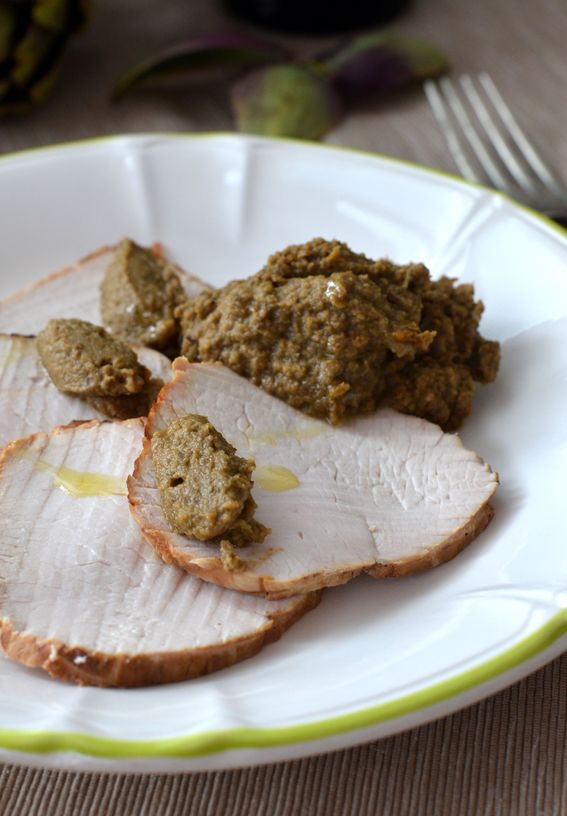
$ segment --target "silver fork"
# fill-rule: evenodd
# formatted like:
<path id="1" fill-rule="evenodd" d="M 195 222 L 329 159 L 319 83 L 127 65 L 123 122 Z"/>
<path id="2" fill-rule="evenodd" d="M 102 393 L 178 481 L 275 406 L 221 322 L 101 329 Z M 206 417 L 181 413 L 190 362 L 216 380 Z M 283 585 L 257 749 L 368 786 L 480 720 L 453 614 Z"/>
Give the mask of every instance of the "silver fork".
<path id="1" fill-rule="evenodd" d="M 436 81 L 430 80 L 425 83 L 424 89 L 431 108 L 439 124 L 456 165 L 463 176 L 470 181 L 486 184 L 541 212 L 567 227 L 567 186 L 560 181 L 542 159 L 522 130 L 489 75 L 482 72 L 475 78 L 465 74 L 455 81 L 445 78 Z"/>

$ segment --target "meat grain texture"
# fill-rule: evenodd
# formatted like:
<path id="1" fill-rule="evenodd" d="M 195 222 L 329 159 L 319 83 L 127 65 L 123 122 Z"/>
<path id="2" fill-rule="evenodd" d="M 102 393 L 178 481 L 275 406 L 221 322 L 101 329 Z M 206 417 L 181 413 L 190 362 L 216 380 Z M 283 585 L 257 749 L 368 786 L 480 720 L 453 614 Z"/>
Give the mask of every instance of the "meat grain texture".
<path id="1" fill-rule="evenodd" d="M 363 571 L 375 577 L 408 575 L 436 565 L 454 556 L 486 526 L 492 516 L 491 500 L 499 478 L 477 454 L 464 448 L 457 435 L 445 433 L 436 425 L 386 409 L 335 427 L 302 414 L 221 365 L 191 364 L 181 357 L 173 363 L 174 378 L 162 389 L 148 419 L 144 449 L 128 482 L 131 508 L 145 536 L 167 562 L 174 563 L 205 580 L 243 591 L 278 598 L 346 582 Z M 253 456 L 256 462 L 253 492 L 260 518 L 273 532 L 262 542 L 238 550 L 246 569 L 233 573 L 223 568 L 218 546 L 172 533 L 161 508 L 151 456 L 151 436 L 175 418 L 190 412 L 206 416 L 242 456 Z"/>
<path id="2" fill-rule="evenodd" d="M 63 393 L 53 384 L 42 364 L 37 353 L 35 338 L 0 334 L 0 448 L 13 440 L 41 431 L 48 431 L 59 425 L 63 425 L 76 421 L 105 418 L 105 414 L 96 407 L 75 396 Z M 134 347 L 140 362 L 151 371 L 153 378 L 166 382 L 171 377 L 171 363 L 165 356 L 156 351 L 142 347 Z"/>
<path id="3" fill-rule="evenodd" d="M 117 246 L 104 246 L 73 264 L 38 280 L 0 301 L 0 332 L 36 335 L 42 330 L 50 319 L 67 318 L 75 318 L 102 325 L 102 319 L 100 307 L 100 287 L 108 266 L 114 261 Z M 175 270 L 180 280 L 187 297 L 192 297 L 203 291 L 209 290 L 209 286 L 194 276 L 175 266 Z"/>
<path id="4" fill-rule="evenodd" d="M 0 644 L 9 658 L 44 670 L 54 677 L 86 685 L 132 687 L 185 680 L 228 666 L 257 653 L 266 644 L 274 640 L 319 601 L 318 593 L 277 603 L 249 597 L 206 584 L 175 567 L 166 567 L 142 536 L 128 509 L 125 481 L 142 444 L 143 426 L 141 420 L 91 422 L 19 440 L 8 446 L 0 456 L 0 512 L 4 521 L 0 541 Z"/>

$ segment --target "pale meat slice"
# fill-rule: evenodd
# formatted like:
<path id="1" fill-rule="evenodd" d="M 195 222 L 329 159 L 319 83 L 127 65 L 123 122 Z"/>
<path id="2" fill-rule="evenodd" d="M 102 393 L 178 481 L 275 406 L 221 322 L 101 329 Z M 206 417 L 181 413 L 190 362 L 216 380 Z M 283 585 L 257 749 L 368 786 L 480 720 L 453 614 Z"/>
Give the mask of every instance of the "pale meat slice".
<path id="1" fill-rule="evenodd" d="M 43 367 L 37 354 L 35 338 L 0 334 L 0 449 L 10 441 L 41 431 L 48 431 L 59 425 L 96 418 L 105 419 L 105 415 L 77 397 L 64 394 L 58 390 Z M 134 346 L 140 362 L 150 370 L 154 377 L 166 382 L 171 377 L 171 364 L 168 358 L 156 351 L 140 346 Z"/>
<path id="2" fill-rule="evenodd" d="M 8 657 L 48 672 L 55 677 L 89 685 L 130 687 L 184 680 L 222 668 L 251 656 L 277 637 L 318 601 L 318 593 L 275 603 L 206 584 L 175 567 L 165 565 L 141 534 L 128 509 L 125 480 L 142 445 L 143 425 L 141 419 L 122 422 L 93 422 L 15 441 L 0 456 L 0 514 L 3 520 L 0 542 L 0 643 Z"/>
<path id="3" fill-rule="evenodd" d="M 0 331 L 7 333 L 36 334 L 44 328 L 50 318 L 77 318 L 101 325 L 100 306 L 100 285 L 106 270 L 114 255 L 115 247 L 103 247 L 72 265 L 41 279 L 0 301 Z M 188 297 L 192 297 L 211 287 L 196 277 L 176 267 L 179 277 Z"/>
<path id="4" fill-rule="evenodd" d="M 147 422 L 144 449 L 128 482 L 131 508 L 145 535 L 163 557 L 206 580 L 238 590 L 277 598 L 345 582 L 364 571 L 375 577 L 407 575 L 434 566 L 454 556 L 484 528 L 493 514 L 489 503 L 499 479 L 477 454 L 464 448 L 457 435 L 443 433 L 439 427 L 418 418 L 384 410 L 337 427 L 307 417 L 220 365 L 191 364 L 180 358 L 173 363 L 173 377 L 159 394 Z M 256 518 L 273 531 L 262 543 L 237 550 L 246 567 L 240 571 L 223 569 L 218 543 L 198 541 L 172 533 L 162 512 L 151 459 L 151 434 L 185 412 L 205 415 L 243 457 L 255 458 L 253 497 L 257 503 Z"/>

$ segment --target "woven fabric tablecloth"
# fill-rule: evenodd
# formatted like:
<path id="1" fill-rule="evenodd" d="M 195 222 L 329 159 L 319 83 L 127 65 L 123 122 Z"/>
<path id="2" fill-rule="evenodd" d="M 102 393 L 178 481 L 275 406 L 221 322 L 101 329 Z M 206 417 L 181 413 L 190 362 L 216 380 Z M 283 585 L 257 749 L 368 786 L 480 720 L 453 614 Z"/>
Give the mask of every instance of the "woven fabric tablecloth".
<path id="1" fill-rule="evenodd" d="M 305 814 L 323 816 L 386 814 L 421 816 L 512 814 L 516 816 L 552 816 L 567 813 L 567 755 L 566 706 L 567 656 L 563 656 L 527 679 L 492 698 L 442 720 L 389 739 L 337 753 L 276 765 L 236 771 L 167 776 L 128 776 L 74 773 L 0 766 L 0 815 L 76 816 L 167 816 L 176 814 Z M 126 100 L 119 106 L 108 104 L 108 90 L 115 78 L 134 62 L 186 35 L 228 25 L 226 17 L 214 0 L 120 0 L 98 0 L 90 27 L 69 48 L 60 82 L 47 105 L 29 117 L 1 121 L 0 153 L 109 133 L 152 131 L 205 131 L 233 129 L 223 89 L 161 94 L 148 92 Z M 567 167 L 567 5 L 564 0 L 475 0 L 418 0 L 390 27 L 436 41 L 450 57 L 455 73 L 489 71 L 525 129 L 559 171 Z M 455 172 L 424 97 L 418 91 L 404 94 L 381 105 L 365 105 L 352 112 L 326 139 L 330 142 L 372 150 Z M 313 41 L 303 37 L 296 42 L 309 49 Z"/>
<path id="2" fill-rule="evenodd" d="M 7 767 L 0 774 L 0 814 L 44 816 L 179 816 L 186 814 L 208 816 L 385 816 L 561 816 L 567 812 L 566 764 L 567 708 L 565 689 L 567 681 L 567 657 L 562 657 L 512 688 L 453 716 L 397 736 L 357 748 L 293 762 L 241 770 L 169 776 L 162 775 L 132 776 L 44 771 Z"/>

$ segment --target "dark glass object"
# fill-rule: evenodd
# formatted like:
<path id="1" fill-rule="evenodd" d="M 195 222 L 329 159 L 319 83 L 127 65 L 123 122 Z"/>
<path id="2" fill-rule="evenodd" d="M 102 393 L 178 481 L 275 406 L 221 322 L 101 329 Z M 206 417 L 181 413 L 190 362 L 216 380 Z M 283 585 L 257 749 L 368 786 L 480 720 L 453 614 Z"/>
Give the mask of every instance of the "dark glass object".
<path id="1" fill-rule="evenodd" d="M 406 8 L 411 0 L 333 0 L 277 0 L 224 0 L 225 7 L 234 14 L 251 22 L 277 29 L 302 33 L 335 33 L 387 21 Z"/>

